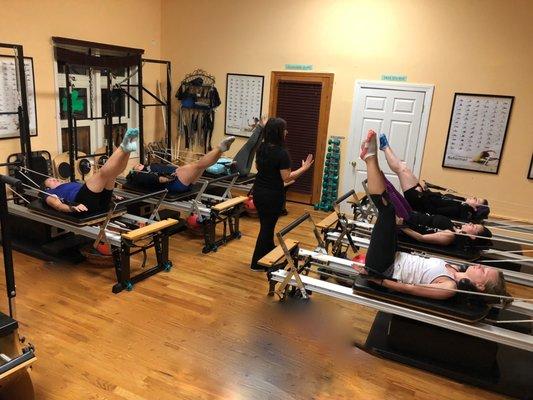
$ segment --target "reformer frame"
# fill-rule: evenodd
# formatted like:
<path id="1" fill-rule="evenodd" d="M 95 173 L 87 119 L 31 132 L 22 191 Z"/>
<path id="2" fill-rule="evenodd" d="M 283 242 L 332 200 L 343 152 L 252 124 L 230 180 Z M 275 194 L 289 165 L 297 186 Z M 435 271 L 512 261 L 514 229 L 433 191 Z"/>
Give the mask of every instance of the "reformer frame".
<path id="1" fill-rule="evenodd" d="M 238 239 L 241 237 L 240 226 L 240 216 L 243 212 L 243 203 L 248 198 L 240 196 L 231 199 L 231 192 L 232 186 L 239 174 L 234 174 L 209 180 L 199 180 L 202 186 L 197 192 L 184 192 L 182 197 L 189 200 L 165 200 L 161 202 L 161 206 L 172 211 L 183 212 L 189 214 L 195 214 L 201 217 L 203 223 L 201 223 L 204 239 L 203 253 L 215 252 L 220 246 L 225 244 L 234 239 Z M 208 187 L 228 178 L 231 179 L 222 196 L 217 196 L 206 193 Z M 126 198 L 130 198 L 135 194 L 123 188 L 119 190 L 115 189 L 117 194 Z M 153 193 L 148 195 L 143 201 L 149 204 L 154 204 L 158 201 L 152 197 Z M 217 240 L 217 227 L 222 224 L 223 230 L 222 234 Z M 216 203 L 213 205 L 206 205 L 204 201 Z M 122 179 L 119 182 L 124 183 Z"/>
<path id="2" fill-rule="evenodd" d="M 27 207 L 16 204 L 13 199 L 8 205 L 9 214 L 47 225 L 94 240 L 94 247 L 101 242 L 109 243 L 111 249 L 114 263 L 116 282 L 112 289 L 113 293 L 118 293 L 124 290 L 132 291 L 133 285 L 161 271 L 169 271 L 173 264 L 168 258 L 169 249 L 168 244 L 170 235 L 174 233 L 172 227 L 178 224 L 178 221 L 171 219 L 160 221 L 153 220 L 158 211 L 156 209 L 150 218 L 144 218 L 117 211 L 135 203 L 142 201 L 149 196 L 145 195 L 125 200 L 114 204 L 105 215 L 104 221 L 99 217 L 96 222 L 83 225 L 76 225 L 57 216 L 58 212 L 53 215 L 31 210 Z M 155 252 L 158 264 L 135 275 L 131 274 L 131 256 L 141 252 L 145 255 L 143 266 L 146 259 L 146 251 L 153 248 Z M 128 232 L 118 232 L 110 229 L 113 224 L 117 228 L 134 224 L 141 227 Z M 150 244 L 138 246 L 137 242 L 143 240 L 149 240 Z M 157 193 L 161 196 L 159 204 L 165 196 L 166 190 Z"/>

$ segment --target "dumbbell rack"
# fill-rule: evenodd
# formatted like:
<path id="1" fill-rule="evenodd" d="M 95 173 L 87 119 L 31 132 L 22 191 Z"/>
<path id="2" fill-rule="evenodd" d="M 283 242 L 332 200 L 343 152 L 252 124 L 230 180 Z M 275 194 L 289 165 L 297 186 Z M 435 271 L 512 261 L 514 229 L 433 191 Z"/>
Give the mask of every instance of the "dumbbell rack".
<path id="1" fill-rule="evenodd" d="M 328 146 L 325 160 L 325 164 L 322 183 L 322 193 L 320 202 L 314 205 L 315 210 L 332 211 L 334 202 L 338 196 L 339 173 L 340 165 L 340 142 L 343 137 L 335 136 L 331 136 L 328 141 Z"/>

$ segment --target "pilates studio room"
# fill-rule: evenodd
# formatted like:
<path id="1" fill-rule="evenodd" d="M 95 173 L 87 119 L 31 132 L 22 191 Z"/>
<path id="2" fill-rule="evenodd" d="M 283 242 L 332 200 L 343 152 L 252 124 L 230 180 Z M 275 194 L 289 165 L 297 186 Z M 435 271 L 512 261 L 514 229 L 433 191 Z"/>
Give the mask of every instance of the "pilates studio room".
<path id="1" fill-rule="evenodd" d="M 527 119 L 533 107 L 533 0 L 98 0 L 73 2 L 65 0 L 0 0 L 3 22 L 0 26 L 0 242 L 0 400 L 166 400 L 533 399 L 533 133 Z"/>

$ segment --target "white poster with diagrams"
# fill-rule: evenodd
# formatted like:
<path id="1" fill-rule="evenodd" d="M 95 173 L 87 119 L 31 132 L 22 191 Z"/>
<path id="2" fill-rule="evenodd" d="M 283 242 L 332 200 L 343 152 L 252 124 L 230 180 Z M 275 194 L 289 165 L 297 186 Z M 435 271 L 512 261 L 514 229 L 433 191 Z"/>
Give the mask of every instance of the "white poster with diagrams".
<path id="1" fill-rule="evenodd" d="M 454 101 L 443 162 L 443 167 L 477 171 L 497 174 L 500 166 L 501 157 L 514 97 L 506 96 L 456 93 Z"/>
<path id="2" fill-rule="evenodd" d="M 18 107 L 21 100 L 18 88 L 15 60 L 13 56 L 0 55 L 0 139 L 9 138 L 20 137 Z M 31 135 L 37 135 L 37 124 L 34 77 L 33 66 L 33 60 L 25 57 L 24 62 L 29 122 Z"/>
<path id="3" fill-rule="evenodd" d="M 227 74 L 226 91 L 225 134 L 236 136 L 250 137 L 254 127 L 259 121 L 261 117 L 264 79 L 264 76 L 255 75 L 233 74 Z"/>

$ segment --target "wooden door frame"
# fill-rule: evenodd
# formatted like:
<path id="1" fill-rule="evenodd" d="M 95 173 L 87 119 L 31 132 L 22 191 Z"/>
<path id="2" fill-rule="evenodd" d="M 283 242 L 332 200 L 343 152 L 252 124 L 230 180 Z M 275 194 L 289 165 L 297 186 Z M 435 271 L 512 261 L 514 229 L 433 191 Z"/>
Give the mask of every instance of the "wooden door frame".
<path id="1" fill-rule="evenodd" d="M 274 116 L 276 111 L 277 101 L 277 86 L 280 81 L 299 83 L 320 83 L 322 87 L 321 93 L 319 119 L 317 133 L 317 141 L 315 157 L 315 166 L 313 176 L 313 188 L 310 201 L 312 204 L 316 203 L 320 200 L 321 186 L 321 181 L 324 165 L 325 151 L 327 144 L 329 119 L 334 77 L 334 73 L 319 73 L 303 72 L 281 71 L 271 71 L 270 93 L 269 108 L 269 115 Z M 289 193 L 288 198 L 290 200 L 307 203 L 309 199 L 309 195 L 297 193 Z"/>

